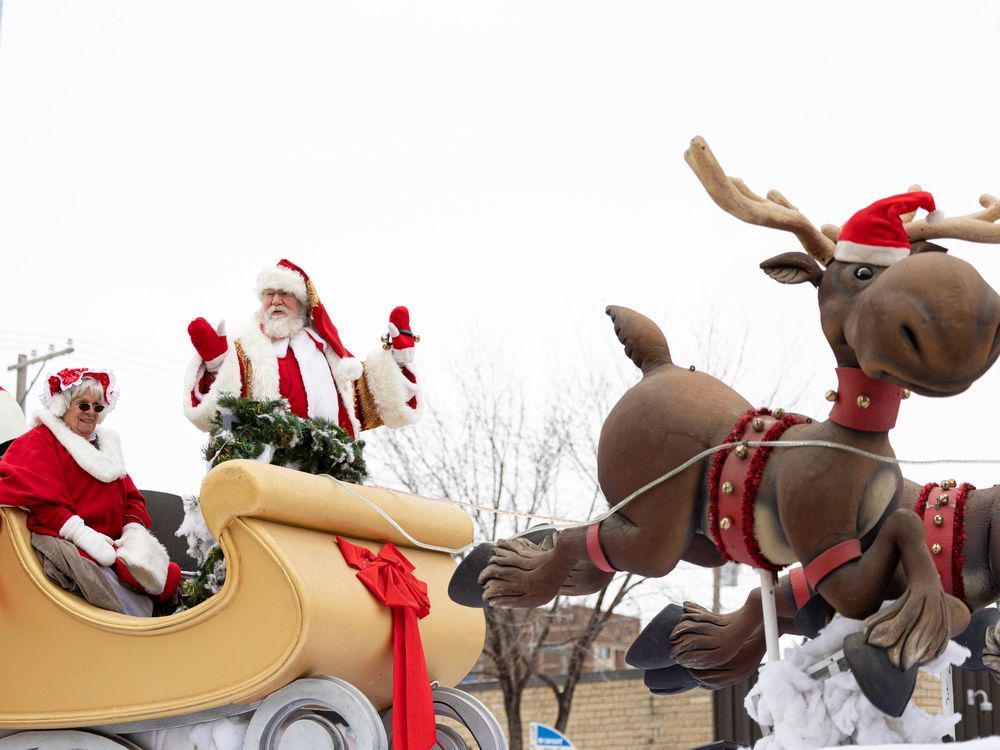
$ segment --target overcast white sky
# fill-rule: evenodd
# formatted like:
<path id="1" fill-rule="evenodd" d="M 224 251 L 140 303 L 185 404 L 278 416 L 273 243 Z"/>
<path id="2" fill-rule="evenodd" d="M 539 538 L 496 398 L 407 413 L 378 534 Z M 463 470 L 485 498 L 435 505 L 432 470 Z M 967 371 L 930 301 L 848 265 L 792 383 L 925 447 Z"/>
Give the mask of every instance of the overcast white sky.
<path id="1" fill-rule="evenodd" d="M 0 36 L 0 243 L 8 270 L 0 337 L 0 363 L 72 338 L 79 352 L 57 364 L 111 365 L 120 375 L 123 397 L 111 423 L 123 433 L 130 472 L 142 488 L 194 492 L 201 478 L 200 435 L 180 414 L 180 375 L 191 353 L 185 325 L 197 315 L 241 324 L 256 306 L 251 290 L 259 268 L 287 256 L 310 272 L 348 346 L 360 355 L 376 345 L 391 307 L 410 305 L 425 379 L 432 384 L 477 341 L 506 342 L 509 369 L 528 386 L 542 388 L 559 368 L 618 366 L 605 304 L 627 304 L 664 323 L 677 361 L 693 361 L 693 337 L 715 315 L 723 332 L 758 349 L 736 384 L 753 401 L 772 391 L 772 373 L 789 352 L 797 364 L 785 393 L 806 392 L 799 409 L 823 417 L 834 362 L 821 338 L 812 288 L 777 286 L 757 270 L 759 260 L 799 247 L 792 237 L 742 224 L 716 209 L 681 159 L 691 136 L 704 134 L 726 168 L 759 192 L 778 187 L 817 224 L 839 223 L 873 200 L 920 182 L 950 215 L 972 212 L 980 193 L 1000 191 L 995 74 L 1000 5 L 987 2 L 495 2 L 145 1 L 5 0 Z M 938 402 L 915 397 L 905 404 L 893 441 L 901 458 L 1000 457 L 993 421 L 1000 374 L 993 372 L 960 397 Z M 1000 284 L 1000 247 L 951 245 L 996 287 Z M 990 485 L 1000 473 L 995 467 L 904 470 L 919 481 L 950 476 Z M 13 390 L 14 374 L 1 370 L 0 384 Z"/>

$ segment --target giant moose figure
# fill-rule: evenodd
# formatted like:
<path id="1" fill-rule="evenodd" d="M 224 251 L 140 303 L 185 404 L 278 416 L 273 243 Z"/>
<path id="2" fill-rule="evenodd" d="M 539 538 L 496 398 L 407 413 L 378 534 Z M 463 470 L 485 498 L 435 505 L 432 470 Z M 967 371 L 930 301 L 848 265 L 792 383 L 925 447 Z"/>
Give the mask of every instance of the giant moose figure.
<path id="1" fill-rule="evenodd" d="M 917 206 L 933 209 L 931 196 L 923 194 L 894 217 L 913 245 L 912 251 L 867 257 L 835 227 L 816 228 L 777 191 L 761 199 L 739 181 L 726 176 L 703 139 L 695 138 L 684 157 L 712 198 L 723 210 L 746 222 L 792 232 L 809 254 L 785 253 L 760 264 L 767 275 L 784 284 L 808 282 L 817 287 L 823 332 L 836 359 L 838 383 L 830 418 L 823 423 L 751 407 L 738 393 L 709 375 L 674 365 L 663 333 L 650 320 L 624 307 L 607 308 L 626 353 L 642 372 L 642 380 L 623 395 L 605 420 L 598 448 L 598 479 L 611 506 L 711 447 L 730 442 L 733 446 L 647 489 L 601 523 L 566 528 L 540 541 L 521 537 L 497 542 L 479 576 L 484 602 L 494 606 L 535 607 L 561 593 L 580 594 L 595 591 L 618 570 L 653 577 L 666 575 L 681 560 L 718 565 L 720 555 L 772 570 L 801 560 L 818 592 L 842 615 L 865 620 L 867 642 L 886 649 L 893 664 L 905 669 L 935 657 L 970 622 L 967 606 L 943 590 L 918 517 L 898 504 L 904 481 L 897 466 L 862 455 L 893 456 L 888 434 L 906 390 L 937 398 L 962 393 L 993 364 L 1000 352 L 1000 298 L 971 266 L 926 241 L 945 237 L 1000 243 L 1000 207 L 985 195 L 982 213 L 935 223 L 911 220 Z M 826 447 L 748 448 L 744 440 L 822 441 L 852 448 L 858 452 Z M 908 586 L 893 606 L 877 611 L 898 564 Z M 863 550 L 860 540 L 873 532 L 874 536 Z"/>

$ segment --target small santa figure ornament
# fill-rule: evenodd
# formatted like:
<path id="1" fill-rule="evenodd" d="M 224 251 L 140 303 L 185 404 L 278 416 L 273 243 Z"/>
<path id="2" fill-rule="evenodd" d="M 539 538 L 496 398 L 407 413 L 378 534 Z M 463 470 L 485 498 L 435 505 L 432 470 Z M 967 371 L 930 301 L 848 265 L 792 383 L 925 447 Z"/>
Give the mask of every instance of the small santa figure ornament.
<path id="1" fill-rule="evenodd" d="M 911 250 L 908 236 L 901 216 L 922 209 L 929 212 L 926 220 L 930 224 L 937 224 L 943 217 L 943 213 L 937 210 L 932 195 L 925 191 L 914 191 L 881 199 L 854 214 L 842 228 L 834 253 L 834 260 L 852 263 L 866 263 L 878 266 L 889 266 L 908 256 Z"/>

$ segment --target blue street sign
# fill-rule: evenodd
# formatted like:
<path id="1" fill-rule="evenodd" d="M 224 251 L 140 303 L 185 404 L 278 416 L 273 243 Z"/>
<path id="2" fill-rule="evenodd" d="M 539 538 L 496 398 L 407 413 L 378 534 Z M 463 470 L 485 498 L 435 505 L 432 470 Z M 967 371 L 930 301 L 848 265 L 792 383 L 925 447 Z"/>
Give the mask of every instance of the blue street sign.
<path id="1" fill-rule="evenodd" d="M 550 727 L 533 721 L 530 725 L 530 746 L 531 750 L 547 750 L 551 748 L 562 748 L 565 750 L 575 750 L 575 747 L 569 739 L 556 730 Z"/>

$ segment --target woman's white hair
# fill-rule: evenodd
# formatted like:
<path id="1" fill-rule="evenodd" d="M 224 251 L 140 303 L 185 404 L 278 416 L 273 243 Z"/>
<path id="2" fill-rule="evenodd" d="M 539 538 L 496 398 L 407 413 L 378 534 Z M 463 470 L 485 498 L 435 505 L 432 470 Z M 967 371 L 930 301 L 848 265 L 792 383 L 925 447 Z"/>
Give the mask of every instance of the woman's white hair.
<path id="1" fill-rule="evenodd" d="M 104 388 L 95 378 L 85 377 L 65 391 L 53 395 L 49 407 L 49 411 L 56 416 L 61 418 L 68 410 L 73 400 L 90 391 L 96 392 L 98 401 L 107 407 L 107 402 L 104 396 Z M 97 414 L 98 422 L 103 421 L 109 410 L 105 409 L 101 413 Z"/>

